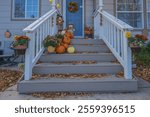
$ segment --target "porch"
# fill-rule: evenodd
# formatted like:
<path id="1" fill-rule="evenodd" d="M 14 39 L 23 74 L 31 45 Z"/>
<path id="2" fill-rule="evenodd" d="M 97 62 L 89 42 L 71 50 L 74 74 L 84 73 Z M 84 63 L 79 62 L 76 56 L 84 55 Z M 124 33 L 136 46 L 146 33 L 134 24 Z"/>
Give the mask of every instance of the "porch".
<path id="1" fill-rule="evenodd" d="M 28 49 L 26 50 L 25 61 L 25 67 L 24 76 L 22 80 L 18 84 L 18 91 L 21 93 L 46 92 L 55 92 L 59 91 L 66 92 L 80 92 L 84 91 L 89 92 L 89 91 L 110 92 L 132 92 L 137 91 L 137 80 L 132 77 L 131 49 L 128 46 L 128 42 L 125 36 L 125 31 L 132 31 L 132 27 L 113 16 L 103 10 L 103 0 L 99 0 L 99 9 L 95 12 L 94 17 L 94 29 L 95 39 L 88 40 L 84 39 L 77 39 L 79 36 L 83 37 L 83 32 L 81 35 L 77 35 L 75 39 L 74 38 L 71 44 L 75 46 L 77 53 L 73 54 L 55 55 L 57 54 L 43 55 L 44 49 L 43 44 L 43 39 L 48 35 L 53 35 L 57 33 L 57 26 L 55 21 L 57 13 L 55 0 L 53 0 L 53 6 L 52 10 L 47 13 L 32 24 L 23 30 L 30 39 Z M 111 77 L 96 79 L 88 78 L 90 79 L 81 79 L 83 78 L 73 79 L 69 78 L 63 79 L 59 78 L 41 79 L 31 80 L 33 73 L 40 74 L 107 74 L 114 75 L 119 72 L 124 72 L 124 78 Z M 74 61 L 96 61 L 96 64 L 84 64 L 78 65 L 70 64 L 66 64 L 66 62 L 71 62 Z M 58 65 L 54 62 L 64 62 L 64 64 Z M 42 64 L 37 64 L 38 60 L 42 61 Z M 81 31 L 84 32 L 82 24 Z M 66 22 L 64 26 L 68 25 L 67 24 L 67 19 Z"/>

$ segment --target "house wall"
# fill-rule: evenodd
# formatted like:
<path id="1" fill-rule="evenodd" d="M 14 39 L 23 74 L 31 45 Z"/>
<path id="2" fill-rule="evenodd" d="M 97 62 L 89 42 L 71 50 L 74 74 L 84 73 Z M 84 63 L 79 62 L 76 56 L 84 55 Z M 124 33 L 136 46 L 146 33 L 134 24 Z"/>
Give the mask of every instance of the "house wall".
<path id="1" fill-rule="evenodd" d="M 0 0 L 0 40 L 1 44 L 0 45 L 0 49 L 3 49 L 4 47 L 4 52 L 5 54 L 9 54 L 13 52 L 12 51 L 11 49 L 8 49 L 13 40 L 13 36 L 17 34 L 20 35 L 24 34 L 23 33 L 22 30 L 27 26 L 31 24 L 34 20 L 28 21 L 30 20 L 12 20 L 11 16 L 12 14 L 12 1 L 14 0 Z M 40 16 L 44 15 L 47 12 L 51 9 L 51 6 L 48 0 L 40 0 L 40 5 L 41 3 L 40 7 L 41 11 L 40 9 Z M 5 38 L 4 33 L 5 33 L 7 29 L 11 32 L 12 35 L 10 39 Z"/>

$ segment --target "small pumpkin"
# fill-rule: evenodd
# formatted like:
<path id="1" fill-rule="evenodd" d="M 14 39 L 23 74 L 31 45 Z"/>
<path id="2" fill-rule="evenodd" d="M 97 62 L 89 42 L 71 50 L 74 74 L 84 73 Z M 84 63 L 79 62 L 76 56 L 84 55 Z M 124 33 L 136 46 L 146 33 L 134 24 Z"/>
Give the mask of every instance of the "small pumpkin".
<path id="1" fill-rule="evenodd" d="M 8 29 L 5 33 L 5 37 L 8 38 L 12 37 L 11 36 L 11 34 Z"/>
<path id="2" fill-rule="evenodd" d="M 51 46 L 48 46 L 47 50 L 49 54 L 50 53 L 54 53 L 55 51 L 55 47 Z"/>
<path id="3" fill-rule="evenodd" d="M 64 43 L 59 44 L 65 47 L 66 50 L 69 46 L 69 45 L 65 43 Z"/>
<path id="4" fill-rule="evenodd" d="M 64 35 L 63 43 L 65 43 L 69 45 L 71 43 L 71 39 L 65 36 Z"/>
<path id="5" fill-rule="evenodd" d="M 65 51 L 65 47 L 61 45 L 59 46 L 57 46 L 55 51 L 56 51 L 57 54 L 63 54 Z"/>
<path id="6" fill-rule="evenodd" d="M 71 47 L 68 47 L 67 51 L 70 55 L 71 54 L 75 53 L 75 49 L 72 45 Z"/>
<path id="7" fill-rule="evenodd" d="M 73 33 L 69 31 L 68 31 L 64 34 L 71 39 L 75 38 L 74 37 Z"/>

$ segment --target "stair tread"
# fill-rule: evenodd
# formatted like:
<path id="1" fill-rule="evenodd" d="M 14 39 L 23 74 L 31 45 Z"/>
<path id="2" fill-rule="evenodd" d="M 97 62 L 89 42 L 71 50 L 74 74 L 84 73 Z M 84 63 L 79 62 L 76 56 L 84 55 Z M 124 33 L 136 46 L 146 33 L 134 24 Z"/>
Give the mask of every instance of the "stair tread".
<path id="1" fill-rule="evenodd" d="M 56 53 L 48 54 L 45 55 L 44 53 L 43 56 L 54 56 L 52 55 L 57 56 L 69 56 L 67 55 L 71 56 L 84 55 L 91 55 L 92 57 L 92 55 L 96 56 L 101 55 L 113 55 L 113 54 L 109 52 L 110 53 L 98 53 L 100 52 L 96 53 L 88 53 L 84 52 L 86 53 L 82 52 L 84 53 L 78 53 L 70 54 L 66 53 L 62 54 L 54 54 Z"/>
<path id="2" fill-rule="evenodd" d="M 40 82 L 41 81 L 45 82 L 49 80 L 49 81 L 54 82 L 84 82 L 95 81 L 93 82 L 100 81 L 106 81 L 110 82 L 114 80 L 117 81 L 115 80 L 122 81 L 127 80 L 123 77 L 117 77 L 113 75 L 108 77 L 94 78 L 55 78 L 41 77 L 34 79 L 31 80 L 31 82 L 35 80 Z"/>
<path id="3" fill-rule="evenodd" d="M 65 63 L 60 64 L 54 63 L 41 63 L 34 65 L 38 67 L 39 66 L 48 67 L 50 67 L 55 66 L 53 67 L 58 66 L 92 66 L 90 67 L 95 66 L 93 67 L 98 66 L 120 66 L 120 64 L 118 63 L 106 62 L 102 62 L 100 63 L 100 62 L 93 64 L 79 64 Z"/>

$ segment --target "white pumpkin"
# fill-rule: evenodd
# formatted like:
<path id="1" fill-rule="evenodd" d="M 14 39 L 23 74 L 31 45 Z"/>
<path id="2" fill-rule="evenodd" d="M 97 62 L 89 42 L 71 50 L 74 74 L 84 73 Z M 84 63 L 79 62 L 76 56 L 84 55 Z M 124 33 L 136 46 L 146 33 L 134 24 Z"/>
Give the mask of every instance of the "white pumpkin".
<path id="1" fill-rule="evenodd" d="M 73 46 L 69 46 L 71 47 L 68 47 L 67 51 L 70 55 L 71 54 L 75 53 L 75 48 Z"/>
<path id="2" fill-rule="evenodd" d="M 47 49 L 48 53 L 54 53 L 55 51 L 55 47 L 51 46 L 50 45 Z"/>

